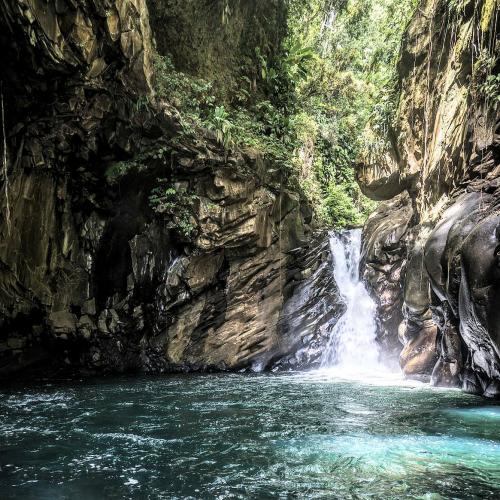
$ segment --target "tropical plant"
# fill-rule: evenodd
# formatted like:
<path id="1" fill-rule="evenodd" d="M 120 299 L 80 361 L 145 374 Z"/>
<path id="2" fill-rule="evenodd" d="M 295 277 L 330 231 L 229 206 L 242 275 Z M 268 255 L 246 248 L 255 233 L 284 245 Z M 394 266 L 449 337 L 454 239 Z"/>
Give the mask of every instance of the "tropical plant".
<path id="1" fill-rule="evenodd" d="M 360 224 L 372 206 L 361 193 L 355 179 L 355 167 L 361 152 L 384 148 L 391 129 L 391 121 L 397 106 L 396 65 L 402 33 L 416 5 L 416 0 L 287 0 L 289 11 L 288 34 L 278 54 L 270 56 L 258 47 L 254 52 L 255 71 L 259 76 L 251 79 L 245 73 L 241 75 L 239 88 L 234 91 L 229 102 L 213 95 L 212 84 L 177 71 L 170 57 L 156 56 L 154 65 L 157 98 L 168 101 L 179 109 L 185 133 L 193 133 L 196 128 L 205 127 L 214 131 L 217 141 L 226 148 L 236 146 L 252 146 L 273 159 L 274 164 L 286 174 L 280 177 L 288 183 L 301 186 L 307 197 L 315 202 L 317 220 L 323 224 L 336 226 Z M 229 0 L 223 0 L 223 23 L 227 23 L 231 10 Z M 483 89 L 490 94 L 495 92 L 496 80 L 488 79 Z"/>
<path id="2" fill-rule="evenodd" d="M 208 124 L 210 128 L 214 130 L 216 135 L 217 141 L 225 147 L 228 148 L 232 143 L 232 131 L 234 127 L 233 123 L 229 120 L 229 114 L 226 110 L 224 106 L 216 106 L 211 120 Z"/>
<path id="3" fill-rule="evenodd" d="M 158 186 L 153 189 L 149 197 L 149 203 L 154 212 L 161 215 L 167 219 L 167 227 L 176 230 L 183 236 L 188 238 L 192 236 L 196 222 L 193 215 L 193 206 L 199 196 L 181 189 L 177 189 L 173 186 L 168 184 L 167 179 L 158 179 Z"/>

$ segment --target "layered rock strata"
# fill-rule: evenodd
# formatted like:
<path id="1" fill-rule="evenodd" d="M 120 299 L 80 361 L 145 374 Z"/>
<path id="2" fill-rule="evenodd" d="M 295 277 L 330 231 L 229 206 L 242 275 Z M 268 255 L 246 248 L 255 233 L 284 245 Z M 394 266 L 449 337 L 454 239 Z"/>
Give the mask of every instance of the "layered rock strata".
<path id="1" fill-rule="evenodd" d="M 460 385 L 467 391 L 494 397 L 500 396 L 500 340 L 496 318 L 500 303 L 498 297 L 499 200 L 500 148 L 499 142 L 498 33 L 498 1 L 461 1 L 457 5 L 441 0 L 426 0 L 421 3 L 409 25 L 403 43 L 399 68 L 401 95 L 394 129 L 388 139 L 388 152 L 366 160 L 360 168 L 358 177 L 363 190 L 374 199 L 385 200 L 365 226 L 364 275 L 378 304 L 381 338 L 394 342 L 398 335 L 404 346 L 399 360 L 407 376 L 430 380 L 436 385 Z"/>
<path id="2" fill-rule="evenodd" d="M 312 238 L 310 208 L 298 190 L 288 187 L 278 168 L 253 150 L 225 150 L 207 130 L 183 134 L 177 110 L 155 98 L 152 88 L 154 38 L 145 0 L 5 1 L 0 16 L 0 46 L 2 50 L 2 93 L 5 160 L 2 164 L 0 239 L 0 374 L 5 378 L 38 366 L 44 372 L 66 366 L 81 373 L 134 370 L 157 372 L 188 370 L 262 369 L 270 366 L 291 368 L 314 363 L 326 338 L 326 325 L 343 309 L 329 268 L 331 260 L 326 247 Z M 302 351 L 310 342 L 316 347 L 306 357 Z"/>

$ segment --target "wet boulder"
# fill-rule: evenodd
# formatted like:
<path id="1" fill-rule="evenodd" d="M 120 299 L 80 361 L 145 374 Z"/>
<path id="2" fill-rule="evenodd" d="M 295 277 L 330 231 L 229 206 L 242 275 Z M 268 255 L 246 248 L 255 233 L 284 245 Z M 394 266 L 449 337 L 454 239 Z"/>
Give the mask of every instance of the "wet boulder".
<path id="1" fill-rule="evenodd" d="M 408 247 L 411 236 L 409 229 L 413 213 L 410 197 L 405 193 L 391 201 L 381 203 L 376 210 L 368 219 L 363 229 L 362 244 L 362 251 L 360 268 L 363 279 L 367 284 L 369 292 L 376 304 L 377 312 L 378 339 L 383 347 L 383 351 L 391 358 L 397 358 L 401 349 L 397 334 L 398 328 L 403 319 L 403 279 L 408 260 Z"/>

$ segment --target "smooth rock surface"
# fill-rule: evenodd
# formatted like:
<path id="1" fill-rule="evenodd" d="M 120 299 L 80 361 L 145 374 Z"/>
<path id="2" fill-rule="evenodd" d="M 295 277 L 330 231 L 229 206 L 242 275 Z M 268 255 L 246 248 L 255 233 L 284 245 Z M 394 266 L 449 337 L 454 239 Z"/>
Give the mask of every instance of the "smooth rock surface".
<path id="1" fill-rule="evenodd" d="M 500 340 L 498 316 L 500 308 L 498 254 L 500 242 L 499 187 L 500 163 L 499 106 L 477 89 L 487 76 L 471 65 L 479 46 L 484 55 L 489 51 L 494 60 L 498 52 L 498 4 L 484 1 L 464 3 L 459 12 L 443 0 L 425 0 L 415 14 L 404 37 L 399 68 L 401 93 L 394 131 L 387 140 L 390 145 L 386 156 L 393 162 L 371 163 L 369 158 L 361 167 L 358 177 L 366 193 L 376 199 L 386 199 L 405 190 L 391 201 L 382 203 L 365 225 L 364 276 L 378 303 L 380 318 L 380 336 L 399 340 L 404 344 L 400 359 L 403 370 L 410 377 L 430 378 L 434 385 L 462 386 L 463 390 L 497 398 L 500 378 Z M 395 287 L 390 271 L 395 261 L 399 267 L 399 286 Z M 408 199 L 408 216 L 402 218 L 401 199 Z M 476 47 L 472 41 L 475 32 L 481 33 L 481 43 Z M 490 67 L 491 74 L 498 74 L 497 62 Z"/>

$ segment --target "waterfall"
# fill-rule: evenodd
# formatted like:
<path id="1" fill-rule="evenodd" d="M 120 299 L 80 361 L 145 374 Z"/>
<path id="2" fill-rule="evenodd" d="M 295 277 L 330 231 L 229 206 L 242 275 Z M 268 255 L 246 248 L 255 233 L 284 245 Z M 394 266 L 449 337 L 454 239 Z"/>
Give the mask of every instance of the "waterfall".
<path id="1" fill-rule="evenodd" d="M 332 329 L 328 344 L 322 358 L 321 367 L 332 369 L 340 375 L 349 377 L 354 376 L 373 375 L 386 370 L 379 364 L 379 349 L 376 340 L 375 306 L 359 276 L 359 269 L 361 246 L 361 229 L 356 229 L 337 233 L 330 233 L 330 244 L 334 262 L 333 274 L 342 296 L 347 306 L 345 312 Z"/>

